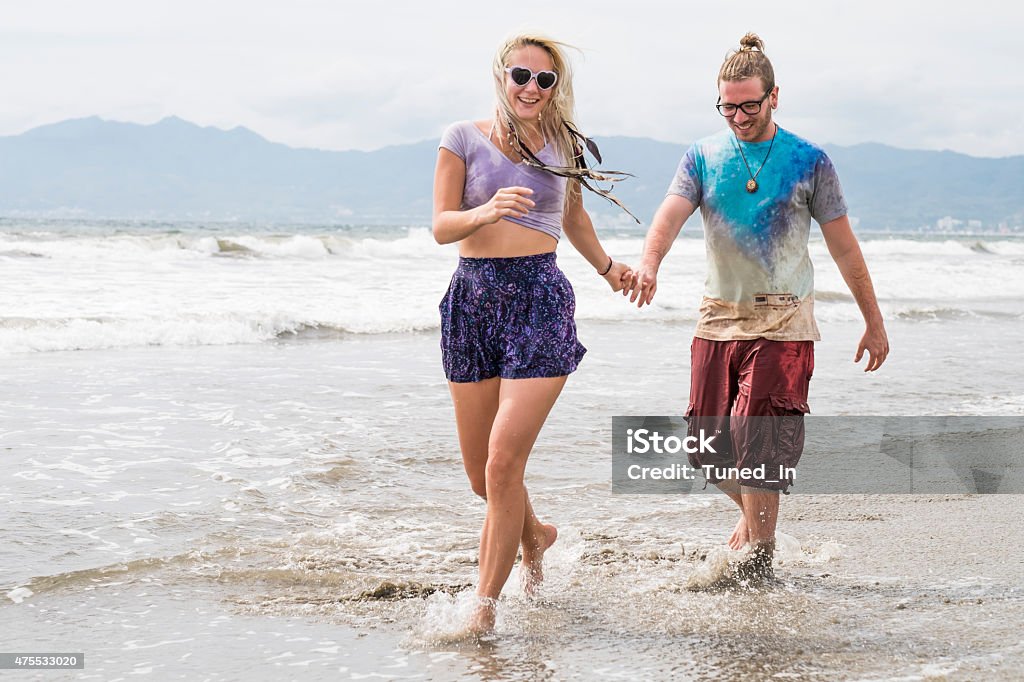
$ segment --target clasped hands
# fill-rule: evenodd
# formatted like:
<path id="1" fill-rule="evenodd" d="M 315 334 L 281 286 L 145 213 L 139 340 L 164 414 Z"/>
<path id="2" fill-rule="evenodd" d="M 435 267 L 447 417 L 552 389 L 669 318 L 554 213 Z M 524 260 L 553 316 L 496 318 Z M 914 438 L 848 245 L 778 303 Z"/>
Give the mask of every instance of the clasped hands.
<path id="1" fill-rule="evenodd" d="M 603 276 L 615 292 L 621 291 L 624 297 L 628 296 L 631 303 L 636 303 L 638 307 L 651 304 L 657 288 L 657 268 L 645 264 L 635 270 L 622 263 L 613 260 L 612 268 Z"/>

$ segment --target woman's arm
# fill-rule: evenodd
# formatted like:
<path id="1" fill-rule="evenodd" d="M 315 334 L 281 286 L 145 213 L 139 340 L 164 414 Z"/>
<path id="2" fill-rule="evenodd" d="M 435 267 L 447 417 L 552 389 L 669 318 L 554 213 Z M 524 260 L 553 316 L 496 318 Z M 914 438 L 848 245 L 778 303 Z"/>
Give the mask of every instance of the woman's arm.
<path id="1" fill-rule="evenodd" d="M 625 275 L 631 275 L 630 269 L 627 265 L 612 260 L 601 245 L 590 217 L 583 206 L 581 192 L 577 183 L 570 181 L 566 189 L 571 194 L 563 221 L 563 230 L 572 245 L 595 269 L 607 281 L 614 291 L 619 291 L 623 288 Z"/>
<path id="2" fill-rule="evenodd" d="M 494 223 L 507 216 L 523 217 L 535 203 L 527 197 L 533 191 L 523 187 L 500 188 L 487 203 L 472 209 L 460 211 L 466 178 L 466 164 L 460 157 L 446 148 L 440 148 L 435 171 L 432 231 L 435 239 L 440 245 L 459 241 L 467 237 L 483 226 Z"/>

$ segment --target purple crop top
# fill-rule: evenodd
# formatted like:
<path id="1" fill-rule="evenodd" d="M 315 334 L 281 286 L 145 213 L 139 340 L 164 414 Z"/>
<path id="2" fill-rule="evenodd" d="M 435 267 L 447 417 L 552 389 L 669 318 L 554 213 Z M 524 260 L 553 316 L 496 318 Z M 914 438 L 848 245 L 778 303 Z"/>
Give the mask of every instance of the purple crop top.
<path id="1" fill-rule="evenodd" d="M 566 184 L 566 179 L 522 163 L 515 163 L 505 156 L 472 121 L 461 121 L 453 124 L 444 132 L 439 147 L 447 149 L 461 158 L 466 163 L 466 178 L 461 210 L 475 208 L 488 202 L 499 188 L 513 186 L 529 187 L 535 193 L 529 197 L 537 204 L 523 218 L 509 217 L 503 219 L 529 228 L 538 230 L 558 240 L 560 236 Z M 560 166 L 564 164 L 549 143 L 535 155 L 547 165 Z"/>

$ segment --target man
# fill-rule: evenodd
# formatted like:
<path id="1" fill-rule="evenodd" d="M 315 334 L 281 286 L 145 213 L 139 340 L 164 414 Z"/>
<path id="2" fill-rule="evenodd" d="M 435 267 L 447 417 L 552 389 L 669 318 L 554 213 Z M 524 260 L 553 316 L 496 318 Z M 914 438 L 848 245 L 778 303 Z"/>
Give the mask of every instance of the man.
<path id="1" fill-rule="evenodd" d="M 725 119 L 728 129 L 694 143 L 685 155 L 647 234 L 642 260 L 626 292 L 640 306 L 650 304 L 656 292 L 659 266 L 685 222 L 699 205 L 705 228 L 708 275 L 693 345 L 690 402 L 687 412 L 690 434 L 723 432 L 725 438 L 715 438 L 715 452 L 690 456 L 693 467 L 713 466 L 708 478 L 740 506 L 741 514 L 728 544 L 735 550 L 750 544 L 750 552 L 731 577 L 751 585 L 771 581 L 779 496 L 793 481 L 789 476 L 770 477 L 780 466 L 795 467 L 803 446 L 803 414 L 809 412 L 806 393 L 813 368 L 813 342 L 821 339 L 813 315 L 813 271 L 807 248 L 811 217 L 819 223 L 828 248 L 864 317 L 867 327 L 857 349 L 854 362 L 869 354 L 865 372 L 879 369 L 890 349 L 866 264 L 847 216 L 847 209 L 836 172 L 824 150 L 779 127 L 771 118 L 778 104 L 779 89 L 760 38 L 748 33 L 720 68 L 718 110 Z M 769 474 L 762 481 L 751 477 L 761 464 Z"/>

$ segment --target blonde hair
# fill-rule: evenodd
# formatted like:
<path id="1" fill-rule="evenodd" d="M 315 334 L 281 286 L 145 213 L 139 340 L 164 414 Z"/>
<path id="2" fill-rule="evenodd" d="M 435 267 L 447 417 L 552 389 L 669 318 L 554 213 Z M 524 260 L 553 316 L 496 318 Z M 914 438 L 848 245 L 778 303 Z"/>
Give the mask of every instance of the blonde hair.
<path id="1" fill-rule="evenodd" d="M 749 32 L 740 39 L 740 47 L 729 52 L 719 71 L 717 83 L 738 81 L 756 77 L 761 78 L 766 90 L 775 87 L 774 71 L 770 61 L 764 53 L 764 43 L 757 34 Z"/>
<path id="2" fill-rule="evenodd" d="M 493 68 L 500 121 L 511 125 L 512 131 L 521 130 L 533 123 L 522 120 L 514 113 L 514 109 L 507 96 L 505 86 L 506 68 L 514 65 L 507 63 L 512 51 L 529 46 L 535 46 L 546 51 L 552 61 L 558 79 L 552 89 L 550 100 L 541 113 L 539 122 L 541 132 L 546 140 L 551 143 L 567 165 L 574 157 L 577 147 L 571 135 L 566 129 L 566 123 L 574 127 L 575 109 L 571 65 L 563 49 L 572 47 L 539 34 L 518 34 L 510 37 L 498 48 L 493 64 Z"/>
<path id="3" fill-rule="evenodd" d="M 616 171 L 598 171 L 589 168 L 584 160 L 583 143 L 600 161 L 596 145 L 580 133 L 575 123 L 575 102 L 572 81 L 572 68 L 563 48 L 576 48 L 539 34 L 519 34 L 510 37 L 498 47 L 492 66 L 497 98 L 497 120 L 506 126 L 511 147 L 529 164 L 568 179 L 563 206 L 563 215 L 572 200 L 580 196 L 581 186 L 609 200 L 632 216 L 623 204 L 607 190 L 591 184 L 591 180 L 617 182 L 629 174 Z M 505 81 L 509 58 L 514 50 L 534 45 L 549 54 L 557 78 L 549 99 L 537 120 L 544 139 L 552 146 L 564 165 L 552 167 L 541 163 L 532 151 L 525 147 L 519 132 L 533 125 L 517 116 L 506 92 Z"/>

